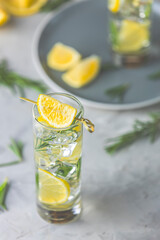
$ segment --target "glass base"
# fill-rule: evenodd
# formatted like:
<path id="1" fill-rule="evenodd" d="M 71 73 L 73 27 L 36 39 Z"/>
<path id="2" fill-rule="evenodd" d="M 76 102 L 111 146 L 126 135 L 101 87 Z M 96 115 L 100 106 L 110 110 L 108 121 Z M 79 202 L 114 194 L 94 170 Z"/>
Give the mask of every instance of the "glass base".
<path id="1" fill-rule="evenodd" d="M 139 66 L 145 62 L 146 62 L 147 59 L 149 55 L 148 53 L 144 53 L 143 55 L 125 55 L 113 52 L 112 55 L 113 61 L 116 66 L 123 66 L 121 65 L 128 67 L 135 67 Z"/>
<path id="2" fill-rule="evenodd" d="M 43 206 L 37 205 L 37 209 L 39 214 L 44 220 L 49 222 L 51 223 L 58 224 L 71 222 L 76 220 L 80 217 L 82 209 L 81 202 L 81 200 L 77 201 L 79 202 L 75 201 L 77 202 L 72 206 L 72 208 L 65 210 L 52 210 L 41 207 Z"/>

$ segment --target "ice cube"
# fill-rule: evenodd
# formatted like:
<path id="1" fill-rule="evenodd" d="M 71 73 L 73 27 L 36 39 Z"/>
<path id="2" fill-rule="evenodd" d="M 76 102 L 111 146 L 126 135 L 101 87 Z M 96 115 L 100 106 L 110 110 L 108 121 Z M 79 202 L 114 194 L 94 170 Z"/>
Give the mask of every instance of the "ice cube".
<path id="1" fill-rule="evenodd" d="M 54 144 L 68 144 L 72 142 L 77 141 L 75 140 L 79 137 L 78 136 L 77 132 L 73 131 L 68 131 L 64 132 L 65 131 L 57 133 L 55 139 L 53 141 Z"/>
<path id="2" fill-rule="evenodd" d="M 45 128 L 40 125 L 39 123 L 35 123 L 34 128 L 34 130 L 36 137 L 41 138 L 48 138 L 50 135 L 50 131 L 49 131 Z"/>
<path id="3" fill-rule="evenodd" d="M 74 176 L 76 172 L 76 166 L 71 164 L 67 164 L 63 162 L 59 161 L 59 165 L 56 170 L 55 172 L 58 177 L 62 177 L 66 179 L 69 178 L 74 177 Z"/>
<path id="4" fill-rule="evenodd" d="M 50 145 L 48 146 L 46 151 L 49 156 L 49 160 L 52 162 L 60 158 L 61 148 L 61 146 L 57 145 L 59 146 L 55 145 Z"/>
<path id="5" fill-rule="evenodd" d="M 38 167 L 42 168 L 46 168 L 49 167 L 50 163 L 51 162 L 47 160 L 49 159 L 42 158 L 39 158 L 37 162 Z"/>
<path id="6" fill-rule="evenodd" d="M 70 157 L 72 154 L 77 144 L 77 142 L 73 142 L 73 143 L 66 145 L 61 148 L 61 157 Z"/>

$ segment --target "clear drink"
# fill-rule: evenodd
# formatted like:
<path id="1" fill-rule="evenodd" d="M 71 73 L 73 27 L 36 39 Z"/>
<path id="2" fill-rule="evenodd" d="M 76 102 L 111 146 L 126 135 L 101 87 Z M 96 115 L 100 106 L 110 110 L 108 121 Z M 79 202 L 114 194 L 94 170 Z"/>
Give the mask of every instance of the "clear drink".
<path id="1" fill-rule="evenodd" d="M 53 223 L 62 223 L 74 220 L 76 218 L 81 214 L 81 197 L 80 193 L 81 187 L 81 164 L 83 128 L 81 121 L 74 121 L 70 127 L 63 129 L 56 129 L 48 126 L 42 121 L 38 112 L 37 105 L 33 106 L 34 126 L 34 151 L 36 171 L 36 187 L 37 205 L 38 211 L 41 217 L 46 220 Z M 77 99 L 67 94 L 52 94 L 53 97 L 62 102 L 70 105 L 77 109 L 77 114 L 76 118 L 81 118 L 83 115 L 83 107 Z"/>
<path id="2" fill-rule="evenodd" d="M 152 0 L 109 0 L 108 4 L 109 12 L 110 12 L 109 17 L 109 36 L 113 52 L 129 61 L 139 61 L 139 59 L 143 59 L 141 57 L 148 55 L 149 51 L 150 43 L 150 28 L 151 22 L 150 18 L 152 5 Z"/>

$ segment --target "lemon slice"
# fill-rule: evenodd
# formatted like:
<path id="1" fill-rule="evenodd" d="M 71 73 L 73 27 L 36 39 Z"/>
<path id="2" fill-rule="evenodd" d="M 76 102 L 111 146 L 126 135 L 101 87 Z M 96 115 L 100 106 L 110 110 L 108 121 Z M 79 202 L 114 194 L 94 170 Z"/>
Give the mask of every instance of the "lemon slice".
<path id="1" fill-rule="evenodd" d="M 87 84 L 93 80 L 97 75 L 99 71 L 100 67 L 100 59 L 98 56 L 94 55 L 91 56 L 85 59 L 80 62 L 72 69 L 62 75 L 62 79 L 69 85 L 72 87 L 77 88 L 79 88 Z"/>
<path id="2" fill-rule="evenodd" d="M 120 0 L 109 0 L 108 7 L 111 12 L 115 13 L 119 11 L 120 7 Z"/>
<path id="3" fill-rule="evenodd" d="M 39 168 L 38 170 L 39 176 L 39 199 L 42 203 L 49 204 L 61 204 L 66 202 L 67 201 L 70 194 L 70 187 L 68 182 L 53 175 L 49 172 L 45 170 Z"/>
<path id="4" fill-rule="evenodd" d="M 39 11 L 39 9 L 48 1 L 46 0 L 0 0 L 2 5 L 5 6 L 3 7 L 12 14 L 18 16 L 25 16 L 33 14 Z"/>
<path id="5" fill-rule="evenodd" d="M 9 18 L 9 17 L 8 13 L 1 8 L 0 9 L 0 26 L 1 26 L 7 22 Z"/>
<path id="6" fill-rule="evenodd" d="M 44 121 L 48 123 L 51 127 L 58 128 L 64 128 L 70 126 L 75 118 L 77 111 L 76 109 L 69 105 L 64 103 L 62 103 L 48 95 L 40 94 L 37 101 L 38 110 L 40 114 Z"/>
<path id="7" fill-rule="evenodd" d="M 121 52 L 132 52 L 140 50 L 143 46 L 144 47 L 148 45 L 149 38 L 149 34 L 148 27 L 149 27 L 147 23 L 140 23 L 133 21 L 128 20 L 124 20 L 122 24 L 118 38 L 118 50 Z"/>
<path id="8" fill-rule="evenodd" d="M 62 71 L 66 70 L 72 67 L 77 64 L 78 61 L 80 60 L 81 56 L 78 51 L 77 51 L 73 48 L 68 46 L 61 43 L 56 43 L 50 51 L 47 57 L 47 60 L 48 66 L 52 68 L 57 70 Z"/>

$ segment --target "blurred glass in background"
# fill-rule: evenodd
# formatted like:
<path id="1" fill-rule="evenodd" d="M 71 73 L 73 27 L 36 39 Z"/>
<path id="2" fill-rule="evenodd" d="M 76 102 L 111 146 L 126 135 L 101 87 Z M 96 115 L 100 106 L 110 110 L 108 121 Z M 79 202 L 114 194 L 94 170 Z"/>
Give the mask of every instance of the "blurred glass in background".
<path id="1" fill-rule="evenodd" d="M 119 62 L 118 59 L 125 63 L 129 62 L 129 63 L 141 61 L 145 56 L 149 54 L 150 40 L 151 13 L 152 5 L 152 0 L 108 0 L 109 18 L 109 38 L 115 61 Z"/>

